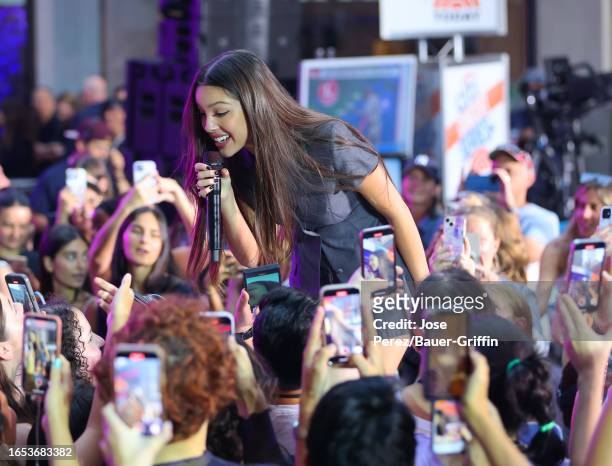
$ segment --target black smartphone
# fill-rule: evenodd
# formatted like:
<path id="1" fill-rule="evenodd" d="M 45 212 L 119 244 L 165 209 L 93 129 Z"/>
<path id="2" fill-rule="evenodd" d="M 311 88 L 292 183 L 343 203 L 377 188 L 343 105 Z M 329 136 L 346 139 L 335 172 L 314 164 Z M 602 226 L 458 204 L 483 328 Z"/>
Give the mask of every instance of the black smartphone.
<path id="1" fill-rule="evenodd" d="M 39 312 L 40 310 L 30 282 L 27 276 L 21 273 L 10 273 L 5 276 L 5 281 L 7 285 L 13 302 L 20 303 L 24 306 L 24 312 Z"/>
<path id="2" fill-rule="evenodd" d="M 591 312 L 595 311 L 599 304 L 602 274 L 606 256 L 606 246 L 605 242 L 595 239 L 578 239 L 573 241 L 570 250 L 569 265 L 566 286 L 566 290 L 580 309 L 586 312 Z"/>
<path id="3" fill-rule="evenodd" d="M 212 324 L 216 327 L 220 334 L 226 336 L 231 336 L 235 335 L 235 325 L 234 316 L 230 313 L 226 311 L 202 311 L 201 314 L 204 317 L 212 320 Z"/>
<path id="4" fill-rule="evenodd" d="M 280 268 L 278 264 L 267 265 L 243 270 L 243 286 L 249 294 L 249 304 L 252 309 L 258 306 L 264 295 L 270 291 L 281 286 L 281 281 Z"/>
<path id="5" fill-rule="evenodd" d="M 363 350 L 362 318 L 360 292 L 358 287 L 346 284 L 328 285 L 321 288 L 320 293 L 321 304 L 325 310 L 324 327 L 324 336 L 327 344 L 334 343 L 337 349 L 337 353 L 330 361 L 336 365 L 347 365 L 349 358 L 352 354 L 361 354 Z"/>
<path id="6" fill-rule="evenodd" d="M 40 313 L 28 313 L 24 315 L 23 332 L 23 369 L 22 382 L 24 392 L 31 395 L 42 395 L 48 387 L 51 365 L 61 350 L 61 321 L 59 317 Z"/>
<path id="7" fill-rule="evenodd" d="M 458 345 L 458 340 L 468 337 L 468 316 L 466 312 L 457 313 L 447 312 L 438 312 L 427 317 L 426 340 L 439 343 L 427 347 L 426 370 L 424 384 L 425 395 L 429 399 L 460 399 L 463 395 L 469 372 L 469 357 L 467 345 Z"/>
<path id="8" fill-rule="evenodd" d="M 157 435 L 161 433 L 163 425 L 163 413 L 162 390 L 165 381 L 164 362 L 164 352 L 160 346 L 152 344 L 118 344 L 116 350 L 114 360 L 114 370 L 113 381 L 115 406 L 120 417 L 131 427 L 136 427 L 143 435 Z"/>
<path id="9" fill-rule="evenodd" d="M 360 232 L 361 248 L 361 269 L 363 278 L 367 280 L 383 279 L 394 284 L 396 280 L 396 271 L 395 267 L 396 261 L 395 253 L 394 232 L 389 224 L 384 226 L 376 227 L 365 229 Z"/>
<path id="10" fill-rule="evenodd" d="M 467 430 L 467 427 L 461 419 L 458 401 L 450 399 L 442 399 L 433 401 L 432 412 L 432 450 L 435 455 L 449 455 L 462 453 L 465 449 L 466 444 L 463 433 Z"/>
<path id="11" fill-rule="evenodd" d="M 612 206 L 605 206 L 601 209 L 599 225 L 599 229 L 602 229 L 610 225 L 612 225 Z"/>

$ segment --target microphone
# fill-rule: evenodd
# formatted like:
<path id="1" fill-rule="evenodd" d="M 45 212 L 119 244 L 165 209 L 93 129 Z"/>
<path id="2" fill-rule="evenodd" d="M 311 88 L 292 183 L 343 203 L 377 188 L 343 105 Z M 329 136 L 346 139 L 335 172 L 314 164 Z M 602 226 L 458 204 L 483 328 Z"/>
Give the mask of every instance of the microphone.
<path id="1" fill-rule="evenodd" d="M 221 208 L 221 170 L 223 166 L 221 157 L 215 146 L 211 147 L 207 144 L 207 163 L 215 173 L 214 183 L 212 192 L 207 197 L 207 222 L 209 249 L 211 253 L 212 261 L 216 263 L 220 261 L 220 257 L 222 248 L 222 231 Z"/>

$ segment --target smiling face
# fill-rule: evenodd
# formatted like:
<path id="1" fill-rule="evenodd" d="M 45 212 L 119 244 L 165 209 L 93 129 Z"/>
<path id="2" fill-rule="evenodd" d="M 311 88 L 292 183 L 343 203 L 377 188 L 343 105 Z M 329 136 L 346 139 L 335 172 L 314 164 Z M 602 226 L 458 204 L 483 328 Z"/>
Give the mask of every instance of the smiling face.
<path id="1" fill-rule="evenodd" d="M 598 195 L 596 189 L 579 188 L 575 196 L 575 204 L 574 217 L 578 232 L 579 238 L 587 238 L 593 235 L 597 229 L 601 211 L 605 204 Z"/>
<path id="2" fill-rule="evenodd" d="M 75 290 L 82 288 L 87 276 L 88 265 L 87 244 L 80 238 L 76 238 L 68 243 L 62 248 L 58 252 L 52 260 L 45 260 L 44 264 L 48 271 L 52 274 L 54 281 L 61 285 Z"/>
<path id="3" fill-rule="evenodd" d="M 201 124 L 203 129 L 213 140 L 220 154 L 226 158 L 230 158 L 249 144 L 248 137 L 248 127 L 241 103 L 222 88 L 214 86 L 204 85 L 196 89 L 195 98 L 201 117 Z"/>
<path id="4" fill-rule="evenodd" d="M 134 266 L 152 267 L 159 258 L 162 250 L 162 243 L 160 223 L 156 217 L 152 212 L 144 212 L 136 217 L 124 232 L 122 240 L 123 250 L 127 260 Z"/>

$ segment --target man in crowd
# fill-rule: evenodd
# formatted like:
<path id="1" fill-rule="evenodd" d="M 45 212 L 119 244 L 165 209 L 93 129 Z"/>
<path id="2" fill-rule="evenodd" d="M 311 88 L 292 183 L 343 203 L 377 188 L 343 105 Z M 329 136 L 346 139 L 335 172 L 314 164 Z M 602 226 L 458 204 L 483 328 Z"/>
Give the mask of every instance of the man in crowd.
<path id="1" fill-rule="evenodd" d="M 527 201 L 527 193 L 529 189 L 536 181 L 536 176 L 534 164 L 530 154 L 513 145 L 503 145 L 491 152 L 490 157 L 493 162 L 493 171 L 499 178 L 500 182 L 499 186 L 501 201 L 510 209 L 518 215 L 521 229 L 526 241 L 530 264 L 537 264 L 547 243 L 556 238 L 560 232 L 559 217 L 554 213 Z"/>

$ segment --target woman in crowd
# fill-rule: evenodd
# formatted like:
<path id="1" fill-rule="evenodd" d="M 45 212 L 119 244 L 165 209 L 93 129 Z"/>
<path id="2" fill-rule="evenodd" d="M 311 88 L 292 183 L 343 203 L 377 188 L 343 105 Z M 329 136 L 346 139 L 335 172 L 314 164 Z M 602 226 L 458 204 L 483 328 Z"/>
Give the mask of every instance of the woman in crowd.
<path id="1" fill-rule="evenodd" d="M 573 215 L 567 228 L 562 235 L 547 245 L 543 252 L 540 264 L 540 274 L 537 291 L 538 303 L 541 312 L 546 313 L 549 307 L 549 303 L 556 301 L 556 295 L 553 291 L 556 282 L 566 274 L 568 258 L 572 241 L 576 239 L 583 239 L 595 236 L 606 241 L 608 246 L 607 251 L 608 257 L 612 252 L 612 229 L 608 228 L 604 231 L 598 231 L 599 221 L 602 207 L 606 205 L 612 205 L 612 183 L 604 184 L 597 181 L 592 181 L 579 186 L 575 194 L 575 206 Z"/>
<path id="2" fill-rule="evenodd" d="M 380 157 L 362 134 L 345 122 L 300 106 L 287 93 L 263 61 L 251 52 L 237 50 L 221 54 L 199 70 L 193 81 L 184 113 L 184 125 L 189 144 L 186 162 L 187 186 L 197 189 L 198 196 L 204 198 L 211 192 L 216 172 L 201 159 L 216 151 L 221 155 L 225 168 L 221 170 L 221 211 L 225 236 L 237 260 L 246 267 L 270 263 L 283 263 L 292 255 L 291 284 L 317 294 L 321 285 L 347 281 L 359 264 L 359 230 L 389 223 L 393 226 L 400 255 L 408 266 L 402 266 L 417 283 L 426 277 L 428 269 L 417 228 L 408 208 L 390 180 Z M 195 276 L 209 263 L 204 212 L 200 209 L 190 260 L 190 272 Z"/>
<path id="3" fill-rule="evenodd" d="M 175 206 L 188 232 L 192 230 L 194 211 L 184 192 L 175 180 L 160 177 L 157 184 L 146 179 L 131 189 L 122 199 L 113 214 L 96 235 L 89 251 L 90 263 L 89 269 L 91 278 L 98 276 L 118 286 L 123 275 L 128 272 L 132 274 L 132 283 L 135 291 L 141 293 L 154 293 L 158 294 L 188 289 L 182 281 L 177 279 L 178 273 L 174 265 L 173 252 L 170 245 L 166 218 L 162 211 L 153 204 L 163 201 L 169 201 Z"/>
<path id="4" fill-rule="evenodd" d="M 71 225 L 55 225 L 43 236 L 40 246 L 40 252 L 42 263 L 41 291 L 46 295 L 53 295 L 64 300 L 78 308 L 85 310 L 95 304 L 95 298 L 90 292 L 90 287 L 88 281 L 88 244 L 76 228 Z"/>
<path id="5" fill-rule="evenodd" d="M 45 306 L 41 309 L 46 313 L 60 318 L 62 325 L 61 353 L 69 364 L 73 388 L 72 400 L 70 406 L 69 420 L 70 432 L 74 438 L 78 438 L 85 429 L 93 401 L 94 391 L 92 370 L 101 358 L 101 348 L 105 341 L 93 332 L 84 314 L 77 308 L 65 302 L 57 302 Z M 35 433 L 35 426 L 31 431 L 28 437 L 28 445 L 38 445 L 43 446 L 47 445 L 46 438 L 42 426 L 38 425 L 39 431 Z M 36 441 L 38 434 L 38 444 Z"/>

